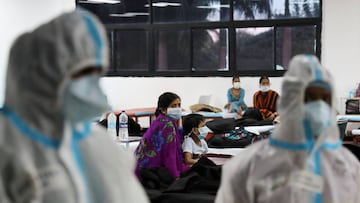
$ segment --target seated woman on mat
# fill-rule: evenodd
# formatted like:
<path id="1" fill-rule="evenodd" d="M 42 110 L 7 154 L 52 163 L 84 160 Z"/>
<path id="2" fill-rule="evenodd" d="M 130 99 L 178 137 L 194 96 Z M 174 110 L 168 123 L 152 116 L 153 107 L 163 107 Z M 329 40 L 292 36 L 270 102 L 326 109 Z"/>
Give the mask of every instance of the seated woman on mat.
<path id="1" fill-rule="evenodd" d="M 182 146 L 184 157 L 185 164 L 190 165 L 192 165 L 196 163 L 202 155 L 207 153 L 208 149 L 207 143 L 206 142 L 204 138 L 205 138 L 209 131 L 209 130 L 205 125 L 205 120 L 203 116 L 199 114 L 188 114 L 183 120 L 183 130 L 184 140 Z"/>
<path id="2" fill-rule="evenodd" d="M 135 151 L 137 162 L 136 170 L 135 173 L 141 181 L 141 170 L 146 169 L 163 168 L 174 178 L 178 178 L 182 172 L 188 168 L 185 164 L 184 165 L 181 147 L 181 137 L 178 128 L 178 121 L 181 117 L 182 113 L 181 107 L 181 101 L 179 96 L 170 92 L 166 92 L 159 96 L 156 112 L 156 118 L 143 136 L 138 146 Z"/>
<path id="3" fill-rule="evenodd" d="M 233 87 L 228 89 L 227 94 L 227 99 L 228 103 L 223 107 L 226 109 L 228 109 L 228 112 L 231 113 L 235 112 L 241 116 L 242 115 L 242 111 L 246 109 L 248 107 L 247 106 L 244 101 L 245 94 L 245 90 L 244 89 L 240 87 L 240 77 L 238 76 L 234 76 L 232 80 Z"/>
<path id="4" fill-rule="evenodd" d="M 259 110 L 261 113 L 263 119 L 268 120 L 274 120 L 278 115 L 277 111 L 276 110 L 276 104 L 279 97 L 279 94 L 275 91 L 270 89 L 270 81 L 268 77 L 266 76 L 261 76 L 259 82 L 260 86 L 260 90 L 256 92 L 253 96 L 253 104 L 254 108 Z"/>

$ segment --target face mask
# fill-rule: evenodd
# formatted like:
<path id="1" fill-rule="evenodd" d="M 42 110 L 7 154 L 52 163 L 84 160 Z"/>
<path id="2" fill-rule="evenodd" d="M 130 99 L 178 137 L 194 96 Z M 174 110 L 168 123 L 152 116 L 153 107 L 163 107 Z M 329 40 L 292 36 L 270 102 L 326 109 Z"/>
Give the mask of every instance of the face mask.
<path id="1" fill-rule="evenodd" d="M 240 87 L 240 82 L 235 82 L 234 81 L 233 86 L 235 89 L 239 89 Z"/>
<path id="2" fill-rule="evenodd" d="M 179 120 L 181 118 L 182 114 L 181 108 L 168 108 L 167 111 L 167 115 L 172 118 L 176 120 Z"/>
<path id="3" fill-rule="evenodd" d="M 304 118 L 309 122 L 310 126 L 309 126 L 312 133 L 315 137 L 318 137 L 331 123 L 331 109 L 329 105 L 323 101 L 321 100 L 316 100 L 318 101 L 310 102 L 305 104 L 305 111 Z"/>
<path id="4" fill-rule="evenodd" d="M 270 88 L 268 87 L 270 86 L 263 85 L 265 86 L 260 86 L 260 91 L 263 92 L 268 92 Z"/>
<path id="5" fill-rule="evenodd" d="M 198 135 L 200 139 L 204 139 L 207 135 L 209 131 L 209 128 L 206 126 L 199 128 L 198 129 L 200 133 L 199 135 Z"/>
<path id="6" fill-rule="evenodd" d="M 99 116 L 104 112 L 109 109 L 106 97 L 100 88 L 99 83 L 99 79 L 100 75 L 96 74 L 90 74 L 92 75 L 82 77 L 71 81 L 70 82 L 65 90 L 64 95 L 64 114 L 66 119 L 70 120 L 71 123 L 77 123 L 93 119 L 94 117 Z"/>

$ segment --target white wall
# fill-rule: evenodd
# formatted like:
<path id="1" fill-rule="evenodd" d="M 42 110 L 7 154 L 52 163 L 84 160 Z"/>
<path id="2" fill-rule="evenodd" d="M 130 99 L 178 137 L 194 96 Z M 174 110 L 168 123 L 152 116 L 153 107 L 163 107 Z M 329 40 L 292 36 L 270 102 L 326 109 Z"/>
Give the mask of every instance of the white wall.
<path id="1" fill-rule="evenodd" d="M 340 98 L 347 96 L 349 89 L 354 88 L 355 84 L 359 81 L 360 51 L 360 0 L 347 0 L 343 1 L 331 0 L 323 0 L 323 7 L 322 58 L 322 62 L 334 74 L 336 85 L 336 90 Z M 196 103 L 200 94 L 213 94 L 211 104 L 218 107 L 222 107 L 226 101 L 226 91 L 231 85 L 231 77 L 202 77 L 192 78 L 160 77 L 156 78 L 134 77 L 104 77 L 101 82 L 108 96 L 110 103 L 115 109 L 144 107 L 156 106 L 157 98 L 163 91 L 172 91 L 178 94 L 182 99 L 182 105 L 186 108 L 190 105 Z M 4 74 L 7 62 L 8 52 L 10 46 L 15 37 L 20 33 L 30 29 L 56 15 L 61 11 L 74 8 L 74 0 L 15 0 L 1 0 L 0 27 L 1 25 L 0 36 L 1 41 L 0 52 L 0 81 L 3 82 Z M 258 89 L 258 77 L 242 77 L 241 82 L 246 91 L 245 101 L 248 105 L 252 105 L 252 94 Z M 273 88 L 281 93 L 280 86 L 283 78 L 270 78 Z M 0 103 L 2 103 L 2 99 L 4 84 L 0 82 Z"/>
<path id="2" fill-rule="evenodd" d="M 356 88 L 356 83 L 360 82 L 360 5 L 360 0 L 346 0 L 342 1 L 332 0 L 323 0 L 323 21 L 322 44 L 322 61 L 323 65 L 330 69 L 335 79 L 336 89 L 337 94 L 341 103 L 339 103 L 340 112 L 344 112 L 344 97 L 347 97 L 350 89 Z"/>
<path id="3" fill-rule="evenodd" d="M 69 0 L 49 0 L 51 1 L 43 0 L 0 0 L 1 9 L 0 16 L 0 86 L 0 107 L 3 103 L 4 90 L 5 82 L 5 76 L 7 64 L 8 57 L 8 53 L 11 45 L 17 36 L 22 33 L 30 30 L 34 28 L 40 24 L 45 22 L 64 11 L 72 9 L 75 7 L 75 1 Z"/>
<path id="4" fill-rule="evenodd" d="M 111 104 L 115 109 L 128 108 L 147 107 L 156 106 L 158 97 L 162 93 L 166 91 L 171 91 L 176 93 L 182 98 L 182 106 L 186 109 L 191 105 L 197 103 L 200 95 L 206 95 L 211 94 L 212 98 L 210 104 L 217 107 L 222 108 L 227 100 L 226 95 L 227 91 L 232 85 L 232 77 L 197 77 L 193 78 L 185 77 L 181 77 L 177 78 L 173 77 L 159 77 L 155 78 L 139 77 L 105 77 L 101 82 L 109 98 Z M 252 95 L 258 90 L 259 84 L 259 77 L 241 77 L 241 85 L 245 90 L 245 101 L 247 105 L 252 106 Z M 270 79 L 273 89 L 280 90 L 280 86 L 282 78 L 279 77 Z"/>

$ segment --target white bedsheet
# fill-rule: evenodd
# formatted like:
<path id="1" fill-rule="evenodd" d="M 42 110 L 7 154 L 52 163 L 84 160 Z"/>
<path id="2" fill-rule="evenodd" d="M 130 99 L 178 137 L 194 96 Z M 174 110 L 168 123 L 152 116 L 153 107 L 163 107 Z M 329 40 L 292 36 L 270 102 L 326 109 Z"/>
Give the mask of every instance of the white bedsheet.
<path id="1" fill-rule="evenodd" d="M 235 155 L 239 154 L 243 151 L 247 149 L 245 148 L 208 148 L 208 153 L 214 154 L 229 155 L 235 156 Z"/>
<path id="2" fill-rule="evenodd" d="M 356 114 L 352 115 L 337 115 L 336 117 L 337 121 L 341 121 L 345 120 L 346 121 L 350 120 L 355 121 L 360 121 L 360 116 L 359 114 Z"/>
<path id="3" fill-rule="evenodd" d="M 235 156 L 236 155 L 240 153 L 245 150 L 247 149 L 245 148 L 208 148 L 208 153 L 214 154 L 229 155 Z M 135 141 L 133 142 L 126 143 L 116 142 L 116 143 L 118 146 L 123 148 L 131 153 L 135 153 L 134 152 L 139 143 L 139 141 Z"/>
<path id="4" fill-rule="evenodd" d="M 126 143 L 116 141 L 118 142 L 115 143 L 119 146 L 132 153 L 134 153 L 135 150 L 139 143 L 139 141 L 135 141 Z"/>
<path id="5" fill-rule="evenodd" d="M 259 135 L 261 132 L 265 132 L 271 130 L 273 130 L 275 127 L 275 125 L 266 125 L 262 126 L 247 126 L 243 128 L 248 131 Z"/>

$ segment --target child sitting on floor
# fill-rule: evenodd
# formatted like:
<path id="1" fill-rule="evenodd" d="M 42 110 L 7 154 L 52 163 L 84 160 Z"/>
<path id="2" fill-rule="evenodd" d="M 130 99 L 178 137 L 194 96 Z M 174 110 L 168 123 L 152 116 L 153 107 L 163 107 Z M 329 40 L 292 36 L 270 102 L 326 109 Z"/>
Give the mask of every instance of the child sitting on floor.
<path id="1" fill-rule="evenodd" d="M 199 114 L 188 114 L 183 120 L 183 130 L 184 140 L 182 146 L 184 157 L 185 164 L 190 165 L 192 165 L 196 163 L 202 155 L 207 153 L 208 149 L 207 143 L 206 142 L 204 138 L 205 138 L 209 131 L 209 130 L 210 129 L 205 126 L 205 120 L 203 116 Z"/>

